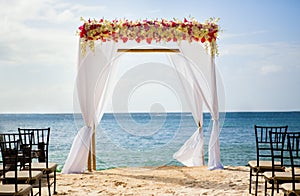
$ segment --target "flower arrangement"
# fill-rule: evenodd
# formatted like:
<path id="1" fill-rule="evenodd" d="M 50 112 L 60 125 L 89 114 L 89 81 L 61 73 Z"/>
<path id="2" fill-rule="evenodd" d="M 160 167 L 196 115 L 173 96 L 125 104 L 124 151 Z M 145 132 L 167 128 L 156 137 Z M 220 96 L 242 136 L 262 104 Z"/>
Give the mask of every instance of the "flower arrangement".
<path id="1" fill-rule="evenodd" d="M 140 20 L 136 21 L 122 20 L 115 20 L 109 21 L 104 19 L 96 20 L 91 20 L 85 21 L 82 17 L 81 19 L 84 23 L 79 29 L 78 34 L 81 39 L 81 50 L 83 54 L 85 54 L 87 45 L 92 50 L 94 50 L 94 43 L 97 39 L 103 42 L 110 41 L 114 41 L 116 42 L 121 41 L 125 43 L 129 40 L 134 40 L 138 43 L 145 40 L 149 45 L 153 42 L 180 42 L 184 40 L 191 42 L 193 41 L 205 43 L 206 49 L 210 48 L 211 55 L 215 55 L 218 54 L 216 41 L 219 30 L 219 26 L 217 24 L 218 19 L 211 18 L 202 24 L 193 18 L 188 21 L 185 17 L 183 21 L 177 19 L 171 20 L 162 19 L 160 20 Z"/>

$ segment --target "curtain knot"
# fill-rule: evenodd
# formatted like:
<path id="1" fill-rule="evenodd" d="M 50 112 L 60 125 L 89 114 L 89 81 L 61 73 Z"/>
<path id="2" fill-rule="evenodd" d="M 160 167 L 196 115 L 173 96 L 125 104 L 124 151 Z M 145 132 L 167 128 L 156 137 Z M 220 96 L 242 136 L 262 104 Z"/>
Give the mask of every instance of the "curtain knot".
<path id="1" fill-rule="evenodd" d="M 219 120 L 219 118 L 213 118 L 210 120 L 215 121 Z"/>
<path id="2" fill-rule="evenodd" d="M 198 121 L 198 127 L 201 128 L 202 126 L 200 121 Z"/>

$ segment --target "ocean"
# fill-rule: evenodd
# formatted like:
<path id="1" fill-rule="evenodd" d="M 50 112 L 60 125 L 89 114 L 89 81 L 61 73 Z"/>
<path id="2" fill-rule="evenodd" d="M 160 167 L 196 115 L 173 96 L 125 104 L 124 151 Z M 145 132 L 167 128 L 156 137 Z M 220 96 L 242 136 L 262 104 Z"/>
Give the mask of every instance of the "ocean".
<path id="1" fill-rule="evenodd" d="M 174 165 L 182 165 L 171 157 L 194 132 L 197 128 L 191 113 L 105 113 L 97 129 L 96 136 L 96 144 L 97 170 L 118 167 L 149 166 Z M 300 131 L 300 112 L 229 112 L 220 115 L 221 125 L 220 137 L 221 159 L 223 165 L 230 165 L 235 166 L 246 165 L 249 159 L 255 159 L 255 148 L 254 125 L 267 125 L 271 126 L 282 125 L 289 125 L 288 131 Z M 84 124 L 80 115 L 68 114 L 0 114 L 0 132 L 16 132 L 18 127 L 27 127 L 36 128 L 51 127 L 51 133 L 49 150 L 49 157 L 51 161 L 59 163 L 58 169 L 61 170 L 67 157 L 74 138 L 78 131 Z M 210 136 L 211 118 L 209 113 L 204 113 L 205 160 L 207 164 L 207 148 Z"/>

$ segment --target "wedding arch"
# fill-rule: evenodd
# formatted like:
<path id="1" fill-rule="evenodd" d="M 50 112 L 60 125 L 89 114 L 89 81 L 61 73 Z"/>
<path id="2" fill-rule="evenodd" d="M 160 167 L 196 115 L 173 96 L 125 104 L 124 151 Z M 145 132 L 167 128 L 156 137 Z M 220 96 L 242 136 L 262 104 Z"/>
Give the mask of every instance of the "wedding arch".
<path id="1" fill-rule="evenodd" d="M 83 25 L 79 27 L 79 32 L 80 40 L 78 58 L 78 70 L 76 82 L 79 103 L 85 126 L 80 129 L 73 142 L 70 152 L 63 168 L 62 173 L 83 173 L 88 168 L 89 170 L 96 169 L 95 142 L 95 136 L 96 128 L 104 113 L 105 103 L 110 97 L 112 91 L 109 86 L 112 74 L 117 67 L 117 61 L 114 60 L 118 54 L 126 52 L 163 52 L 168 56 L 178 75 L 180 75 L 179 80 L 185 80 L 181 82 L 185 90 L 185 95 L 191 107 L 191 111 L 198 128 L 195 132 L 173 156 L 176 159 L 187 166 L 193 166 L 204 165 L 203 107 L 204 104 L 212 116 L 212 128 L 208 148 L 208 165 L 209 169 L 214 169 L 223 168 L 220 157 L 219 132 L 219 114 L 218 99 L 216 81 L 215 57 L 218 53 L 216 41 L 219 30 L 216 20 L 212 18 L 200 24 L 195 18 L 181 20 L 176 19 L 172 20 L 140 20 L 136 21 L 122 20 L 117 20 L 109 21 L 104 19 L 84 21 Z M 168 43 L 175 43 L 170 48 Z"/>

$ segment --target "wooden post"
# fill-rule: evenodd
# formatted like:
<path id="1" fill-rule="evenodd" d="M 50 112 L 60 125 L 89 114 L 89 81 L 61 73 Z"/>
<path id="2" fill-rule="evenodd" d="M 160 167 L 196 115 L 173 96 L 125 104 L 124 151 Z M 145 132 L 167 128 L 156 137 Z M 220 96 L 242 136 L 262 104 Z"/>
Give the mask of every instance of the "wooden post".
<path id="1" fill-rule="evenodd" d="M 91 161 L 91 144 L 90 147 L 88 157 L 88 171 L 91 172 L 92 170 L 91 164 L 92 166 Z"/>
<path id="2" fill-rule="evenodd" d="M 96 140 L 95 142 L 96 138 L 95 136 L 96 134 L 95 126 L 93 127 L 92 142 L 91 141 L 92 149 L 92 153 L 91 151 L 92 159 L 92 164 L 93 162 L 92 169 L 95 170 L 96 170 Z"/>
<path id="3" fill-rule="evenodd" d="M 96 146 L 95 137 L 96 139 L 95 134 L 96 133 L 95 124 L 92 129 L 92 135 L 91 142 L 89 150 L 88 161 L 88 171 L 91 172 L 94 170 L 96 170 Z"/>

